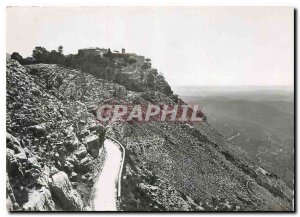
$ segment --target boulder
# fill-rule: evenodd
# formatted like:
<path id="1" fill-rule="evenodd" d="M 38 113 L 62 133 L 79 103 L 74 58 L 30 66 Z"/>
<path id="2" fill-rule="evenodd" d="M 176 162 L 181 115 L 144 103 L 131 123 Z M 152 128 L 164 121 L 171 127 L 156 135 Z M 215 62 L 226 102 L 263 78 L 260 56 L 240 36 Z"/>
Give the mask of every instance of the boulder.
<path id="1" fill-rule="evenodd" d="M 38 125 L 37 125 L 29 127 L 29 130 L 32 132 L 34 136 L 39 137 L 45 136 L 47 134 L 46 125 L 47 124 L 40 124 Z"/>
<path id="2" fill-rule="evenodd" d="M 84 175 L 82 175 L 81 178 L 82 181 L 86 182 L 87 180 L 86 176 Z"/>
<path id="3" fill-rule="evenodd" d="M 15 155 L 15 158 L 22 163 L 27 161 L 27 157 L 25 153 L 26 152 L 22 152 L 20 153 Z"/>
<path id="4" fill-rule="evenodd" d="M 28 158 L 28 162 L 31 167 L 33 168 L 40 169 L 41 167 L 38 161 L 37 162 L 37 157 L 36 156 Z"/>
<path id="5" fill-rule="evenodd" d="M 74 170 L 74 165 L 68 161 L 66 161 L 64 165 L 64 171 L 65 171 L 69 174 L 71 174 Z"/>
<path id="6" fill-rule="evenodd" d="M 89 135 L 90 134 L 90 130 L 89 130 L 86 128 L 85 128 L 81 130 L 79 134 L 79 137 L 82 138 L 83 138 Z"/>
<path id="7" fill-rule="evenodd" d="M 38 97 L 43 94 L 41 92 L 41 91 L 34 87 L 34 89 L 33 87 L 31 91 L 33 95 Z"/>
<path id="8" fill-rule="evenodd" d="M 87 150 L 85 146 L 82 144 L 80 144 L 76 151 L 74 153 L 77 158 L 78 160 L 79 158 L 79 160 L 84 158 L 87 154 Z"/>
<path id="9" fill-rule="evenodd" d="M 71 184 L 66 173 L 65 173 L 61 171 L 60 172 L 52 176 L 52 180 L 49 184 L 52 192 L 55 197 L 60 203 L 61 207 L 66 210 L 73 211 L 82 210 L 83 208 L 83 203 L 78 192 L 74 189 L 73 189 Z"/>
<path id="10" fill-rule="evenodd" d="M 97 112 L 98 106 L 93 104 L 92 105 L 88 105 L 87 108 L 88 112 L 92 113 L 96 118 L 97 116 Z"/>
<path id="11" fill-rule="evenodd" d="M 51 177 L 60 172 L 56 167 L 52 166 L 50 169 L 49 176 Z"/>
<path id="12" fill-rule="evenodd" d="M 6 138 L 7 148 L 8 148 L 15 151 L 16 155 L 17 154 L 24 151 L 19 140 L 15 137 L 8 133 L 6 133 Z"/>
<path id="13" fill-rule="evenodd" d="M 84 211 L 93 211 L 93 209 L 89 206 L 85 207 L 84 206 Z"/>
<path id="14" fill-rule="evenodd" d="M 48 182 L 49 184 L 50 173 L 51 171 L 49 167 L 45 165 L 41 170 L 41 174 L 37 180 L 37 184 L 41 186 L 45 186 L 48 190 L 49 188 Z"/>
<path id="15" fill-rule="evenodd" d="M 84 138 L 84 142 L 87 146 L 88 152 L 92 155 L 90 156 L 97 157 L 98 157 L 99 153 L 99 150 L 101 146 L 101 144 L 98 136 L 96 135 L 90 134 L 92 135 L 89 135 Z"/>
<path id="16" fill-rule="evenodd" d="M 11 211 L 15 211 L 20 209 L 19 205 L 16 201 L 15 197 L 13 193 L 13 191 L 10 184 L 9 179 L 10 178 L 6 177 L 6 200 L 7 210 Z"/>
<path id="17" fill-rule="evenodd" d="M 15 154 L 13 150 L 9 149 L 7 149 L 6 156 L 6 162 L 8 175 L 13 177 L 16 176 L 23 175 L 22 170 L 22 166 L 20 162 L 15 158 Z"/>
<path id="18" fill-rule="evenodd" d="M 65 140 L 64 145 L 68 151 L 72 151 L 76 150 L 78 145 L 79 145 L 79 141 L 74 132 L 73 132 L 66 137 L 66 142 Z"/>
<path id="19" fill-rule="evenodd" d="M 74 165 L 78 164 L 78 160 L 76 156 L 77 155 L 71 155 L 67 157 L 66 160 L 67 161 L 72 164 Z"/>
<path id="20" fill-rule="evenodd" d="M 34 190 L 33 192 L 29 193 L 28 202 L 27 202 L 23 205 L 23 209 L 26 211 L 54 211 L 55 209 L 55 205 L 52 198 L 50 191 L 43 186 L 42 188 L 38 190 Z"/>
<path id="21" fill-rule="evenodd" d="M 72 172 L 70 178 L 71 181 L 77 181 L 78 177 L 78 174 L 74 172 Z"/>
<path id="22" fill-rule="evenodd" d="M 81 173 L 79 174 L 83 174 L 89 171 L 92 164 L 92 160 L 90 156 L 91 155 L 87 155 L 87 156 L 80 160 L 78 164 L 74 166 L 76 167 L 75 168 L 76 172 Z"/>
<path id="23" fill-rule="evenodd" d="M 12 143 L 12 144 L 20 146 L 20 143 L 18 139 L 10 134 L 6 132 L 6 139 L 7 143 Z"/>
<path id="24" fill-rule="evenodd" d="M 91 134 L 94 134 L 98 136 L 99 138 L 100 143 L 103 143 L 104 139 L 105 141 L 105 136 L 106 130 L 104 126 L 98 123 L 93 123 L 89 128 L 90 131 L 94 133 Z"/>
<path id="25" fill-rule="evenodd" d="M 6 199 L 6 207 L 8 211 L 14 211 L 14 207 L 10 197 L 7 196 Z"/>

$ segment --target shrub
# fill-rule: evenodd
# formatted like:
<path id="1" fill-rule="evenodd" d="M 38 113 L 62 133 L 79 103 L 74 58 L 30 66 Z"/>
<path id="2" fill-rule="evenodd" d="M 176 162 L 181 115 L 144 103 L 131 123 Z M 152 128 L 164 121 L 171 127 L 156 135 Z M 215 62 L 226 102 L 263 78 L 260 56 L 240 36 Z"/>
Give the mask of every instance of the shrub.
<path id="1" fill-rule="evenodd" d="M 22 56 L 18 53 L 17 52 L 13 52 L 11 56 L 11 59 L 13 59 L 17 61 L 21 64 L 23 64 L 24 60 Z"/>

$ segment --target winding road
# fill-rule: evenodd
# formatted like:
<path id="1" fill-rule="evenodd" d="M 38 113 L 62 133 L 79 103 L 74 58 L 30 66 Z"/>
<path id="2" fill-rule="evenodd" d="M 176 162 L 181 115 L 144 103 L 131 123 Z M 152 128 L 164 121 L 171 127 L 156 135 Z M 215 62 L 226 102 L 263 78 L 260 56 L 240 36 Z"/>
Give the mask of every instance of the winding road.
<path id="1" fill-rule="evenodd" d="M 238 136 L 240 136 L 240 133 L 237 133 L 237 134 L 227 139 L 227 141 L 231 141 L 233 139 Z"/>
<path id="2" fill-rule="evenodd" d="M 264 154 L 268 152 L 266 148 L 266 151 L 264 152 L 259 153 L 255 156 L 259 159 L 259 163 L 263 162 L 262 161 L 261 157 L 259 157 L 259 155 Z"/>
<path id="3" fill-rule="evenodd" d="M 106 139 L 104 142 L 104 148 L 106 152 L 106 157 L 102 171 L 99 175 L 99 178 L 95 188 L 96 188 L 95 196 L 94 201 L 94 211 L 117 211 L 117 200 L 120 193 L 120 179 L 122 171 L 123 165 L 124 153 L 125 155 L 124 148 L 120 144 L 110 139 Z M 121 154 L 123 150 L 123 155 Z"/>

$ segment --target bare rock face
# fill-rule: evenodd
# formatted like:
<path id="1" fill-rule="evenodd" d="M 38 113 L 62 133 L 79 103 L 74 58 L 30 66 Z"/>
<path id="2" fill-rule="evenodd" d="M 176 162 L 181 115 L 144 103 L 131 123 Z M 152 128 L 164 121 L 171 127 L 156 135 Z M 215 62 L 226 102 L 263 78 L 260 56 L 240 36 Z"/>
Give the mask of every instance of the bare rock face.
<path id="1" fill-rule="evenodd" d="M 83 203 L 78 193 L 75 189 L 73 189 L 69 180 L 67 174 L 62 171 L 52 176 L 52 180 L 50 183 L 50 187 L 56 199 L 59 200 L 61 206 L 66 210 L 79 210 L 79 211 L 83 209 Z"/>
<path id="2" fill-rule="evenodd" d="M 34 192 L 29 193 L 29 198 L 28 202 L 23 205 L 24 210 L 29 211 L 54 211 L 55 209 L 55 205 L 52 198 L 50 191 L 44 187 L 41 188 L 41 189 L 33 191 Z"/>

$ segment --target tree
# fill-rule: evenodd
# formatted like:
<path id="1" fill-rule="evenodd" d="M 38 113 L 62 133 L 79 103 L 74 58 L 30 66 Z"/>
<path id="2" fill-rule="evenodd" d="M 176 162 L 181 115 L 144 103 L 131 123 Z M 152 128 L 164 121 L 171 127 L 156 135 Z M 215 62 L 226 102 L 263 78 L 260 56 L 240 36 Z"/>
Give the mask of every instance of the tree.
<path id="1" fill-rule="evenodd" d="M 119 83 L 120 85 L 121 81 L 121 73 L 120 72 L 116 72 L 113 76 L 112 81 L 116 83 Z"/>
<path id="2" fill-rule="evenodd" d="M 136 59 L 130 58 L 128 62 L 129 62 L 130 65 L 136 63 L 137 62 Z"/>
<path id="3" fill-rule="evenodd" d="M 65 58 L 65 63 L 64 64 L 69 67 L 76 65 L 74 63 L 75 55 L 69 54 L 71 55 L 67 55 Z"/>
<path id="4" fill-rule="evenodd" d="M 58 53 L 62 55 L 63 53 L 63 46 L 61 44 L 58 48 Z"/>
<path id="5" fill-rule="evenodd" d="M 25 63 L 24 62 L 24 60 L 22 56 L 17 52 L 13 52 L 11 56 L 11 59 L 13 59 L 17 61 L 21 64 Z"/>
<path id="6" fill-rule="evenodd" d="M 145 74 L 143 70 L 142 69 L 140 73 L 141 77 L 141 81 L 142 79 L 143 81 L 144 77 Z"/>
<path id="7" fill-rule="evenodd" d="M 49 52 L 48 61 L 50 63 L 59 63 L 60 59 L 60 55 L 59 52 L 58 52 L 55 50 L 51 50 L 50 54 Z"/>
<path id="8" fill-rule="evenodd" d="M 49 51 L 48 51 L 43 47 L 35 47 L 35 49 L 33 51 L 32 57 L 39 63 L 48 63 L 50 54 Z"/>
<path id="9" fill-rule="evenodd" d="M 31 64 L 37 63 L 36 62 L 36 60 L 32 57 L 28 57 L 24 59 L 24 65 Z"/>
<path id="10" fill-rule="evenodd" d="M 151 72 L 155 77 L 156 75 L 157 77 L 158 73 L 157 69 L 152 69 Z"/>
<path id="11" fill-rule="evenodd" d="M 146 78 L 147 84 L 151 87 L 152 87 L 154 83 L 154 79 L 155 79 L 153 74 L 151 73 L 149 73 Z"/>
<path id="12" fill-rule="evenodd" d="M 150 58 L 146 58 L 145 60 L 144 67 L 146 70 L 147 68 L 150 69 L 152 64 L 151 63 L 151 59 Z"/>

